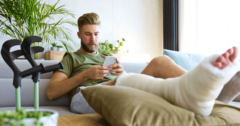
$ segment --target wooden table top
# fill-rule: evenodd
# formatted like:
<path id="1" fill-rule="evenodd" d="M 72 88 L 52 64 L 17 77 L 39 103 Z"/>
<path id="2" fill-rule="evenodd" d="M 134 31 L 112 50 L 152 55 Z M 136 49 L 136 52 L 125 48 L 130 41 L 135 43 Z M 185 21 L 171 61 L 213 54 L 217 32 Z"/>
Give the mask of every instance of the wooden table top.
<path id="1" fill-rule="evenodd" d="M 110 126 L 110 125 L 101 115 L 97 114 L 76 114 L 78 115 L 74 115 L 60 116 L 58 118 L 58 126 Z"/>

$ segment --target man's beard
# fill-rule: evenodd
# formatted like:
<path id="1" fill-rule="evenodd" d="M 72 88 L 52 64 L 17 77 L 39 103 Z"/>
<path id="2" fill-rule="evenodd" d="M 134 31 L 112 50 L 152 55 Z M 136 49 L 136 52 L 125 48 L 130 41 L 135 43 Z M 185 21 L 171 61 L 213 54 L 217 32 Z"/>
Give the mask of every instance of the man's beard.
<path id="1" fill-rule="evenodd" d="M 92 53 L 98 50 L 99 45 L 97 44 L 95 44 L 95 47 L 91 47 L 87 46 L 81 39 L 81 47 L 87 52 Z M 95 42 L 92 42 L 89 44 L 93 44 Z"/>

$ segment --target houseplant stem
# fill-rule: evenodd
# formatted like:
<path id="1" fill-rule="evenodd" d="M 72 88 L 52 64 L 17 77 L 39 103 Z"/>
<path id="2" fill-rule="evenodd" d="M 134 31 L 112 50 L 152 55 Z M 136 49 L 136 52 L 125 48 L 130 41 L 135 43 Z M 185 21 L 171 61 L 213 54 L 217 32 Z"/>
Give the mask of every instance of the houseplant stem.
<path id="1" fill-rule="evenodd" d="M 38 91 L 39 87 L 38 84 L 39 86 L 38 82 L 36 83 L 34 83 L 34 106 L 35 110 L 38 110 L 39 108 L 39 89 Z"/>
<path id="2" fill-rule="evenodd" d="M 19 87 L 15 89 L 16 101 L 16 111 L 20 110 L 21 106 L 21 100 L 20 89 L 20 85 Z"/>

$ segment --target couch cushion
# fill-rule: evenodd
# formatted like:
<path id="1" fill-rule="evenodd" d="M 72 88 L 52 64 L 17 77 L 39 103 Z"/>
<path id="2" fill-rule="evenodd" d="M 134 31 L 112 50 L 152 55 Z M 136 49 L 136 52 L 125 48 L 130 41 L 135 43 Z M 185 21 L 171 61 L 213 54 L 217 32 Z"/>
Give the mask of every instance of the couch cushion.
<path id="1" fill-rule="evenodd" d="M 76 113 L 71 112 L 69 107 L 59 106 L 41 106 L 38 108 L 43 109 L 51 109 L 59 112 L 59 116 L 72 115 L 78 114 Z M 0 107 L 0 111 L 5 110 L 14 110 L 17 108 L 13 107 Z M 21 108 L 28 109 L 33 109 L 33 107 L 23 107 Z"/>
<path id="2" fill-rule="evenodd" d="M 15 105 L 15 89 L 13 85 L 13 80 L 11 79 L 0 79 L 0 107 L 14 107 Z M 52 106 L 50 105 L 57 106 L 70 106 L 70 101 L 68 95 L 65 95 L 57 99 L 49 101 L 46 95 L 46 90 L 50 79 L 41 79 L 39 83 L 39 105 L 42 106 Z M 21 89 L 21 100 L 22 106 L 34 106 L 34 85 L 32 80 L 30 79 L 22 79 L 21 84 L 22 84 Z"/>
<path id="3" fill-rule="evenodd" d="M 206 55 L 200 54 L 185 53 L 181 52 L 175 51 L 164 49 L 164 55 L 165 55 L 169 57 L 177 64 L 183 68 L 189 71 L 196 67 L 202 60 L 205 56 Z"/>
<path id="4" fill-rule="evenodd" d="M 197 115 L 190 111 L 183 109 L 172 104 L 160 97 L 137 89 L 121 86 L 95 86 L 87 88 L 81 90 L 83 95 L 89 104 L 94 110 L 105 118 L 111 125 L 115 126 L 132 126 L 136 125 L 143 126 L 158 126 L 163 125 L 170 126 L 198 126 L 221 125 L 240 125 L 240 119 L 239 121 L 240 113 L 240 108 L 232 106 L 216 101 L 215 105 L 212 112 L 210 116 L 204 117 Z"/>
<path id="5" fill-rule="evenodd" d="M 125 62 L 121 62 L 122 67 L 123 65 L 124 71 L 134 73 L 141 73 L 143 69 L 147 66 L 147 63 L 137 63 Z"/>

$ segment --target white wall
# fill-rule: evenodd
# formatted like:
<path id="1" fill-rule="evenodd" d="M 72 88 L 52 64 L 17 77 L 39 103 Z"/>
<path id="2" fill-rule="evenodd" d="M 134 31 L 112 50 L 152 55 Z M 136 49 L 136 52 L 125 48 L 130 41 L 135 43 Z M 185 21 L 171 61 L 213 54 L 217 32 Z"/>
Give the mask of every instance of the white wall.
<path id="1" fill-rule="evenodd" d="M 107 40 L 112 43 L 116 45 L 116 41 L 122 38 L 126 39 L 124 46 L 128 49 L 130 53 L 138 53 L 150 54 L 150 59 L 154 58 L 154 57 L 162 55 L 163 43 L 162 41 L 163 37 L 162 30 L 163 32 L 163 19 L 162 0 L 61 0 L 58 5 L 65 5 L 65 8 L 73 12 L 76 16 L 74 20 L 77 22 L 78 17 L 86 13 L 93 12 L 97 13 L 100 17 L 102 25 L 101 26 L 100 42 Z M 77 36 L 78 28 L 69 26 L 67 26 L 72 32 L 72 37 L 76 42 L 81 43 Z M 10 39 L 5 36 L 0 36 L 3 39 L 0 39 L 0 47 L 4 41 Z M 58 0 L 41 0 L 46 3 L 51 4 L 55 3 Z M 45 48 L 45 52 L 46 51 L 50 50 L 51 45 Z M 58 20 L 58 17 L 54 18 Z M 77 48 L 74 49 L 77 50 Z"/>

